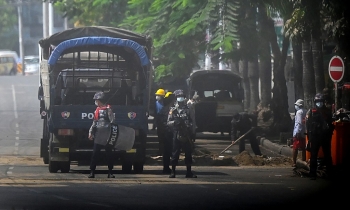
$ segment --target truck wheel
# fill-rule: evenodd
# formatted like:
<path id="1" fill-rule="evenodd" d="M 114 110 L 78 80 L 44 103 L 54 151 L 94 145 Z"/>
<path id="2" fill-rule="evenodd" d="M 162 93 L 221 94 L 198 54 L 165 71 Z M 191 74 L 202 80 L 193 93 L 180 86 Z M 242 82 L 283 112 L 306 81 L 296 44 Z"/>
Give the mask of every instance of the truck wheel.
<path id="1" fill-rule="evenodd" d="M 134 166 L 134 172 L 137 174 L 141 174 L 143 171 L 144 164 L 143 163 L 135 162 L 133 168 Z"/>
<path id="2" fill-rule="evenodd" d="M 128 173 L 126 174 L 131 173 L 132 169 L 132 163 L 129 161 L 123 161 L 122 166 L 122 172 L 124 173 Z"/>
<path id="3" fill-rule="evenodd" d="M 70 169 L 70 161 L 62 161 L 64 162 L 60 162 L 61 170 L 62 173 L 69 173 Z"/>
<path id="4" fill-rule="evenodd" d="M 59 162 L 55 161 L 49 161 L 49 172 L 52 173 L 57 173 L 57 172 L 60 168 Z"/>

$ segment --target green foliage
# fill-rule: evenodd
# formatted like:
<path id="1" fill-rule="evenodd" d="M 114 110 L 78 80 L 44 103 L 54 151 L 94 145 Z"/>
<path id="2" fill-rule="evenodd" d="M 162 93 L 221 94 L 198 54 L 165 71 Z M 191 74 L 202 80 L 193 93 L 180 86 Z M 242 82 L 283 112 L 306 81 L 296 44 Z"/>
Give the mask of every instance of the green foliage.
<path id="1" fill-rule="evenodd" d="M 0 43 L 0 49 L 14 49 L 16 44 L 18 44 L 18 34 L 13 34 L 13 26 L 18 24 L 17 23 L 17 11 L 15 6 L 9 4 L 8 1 L 4 0 L 0 0 L 0 40 L 2 40 Z"/>

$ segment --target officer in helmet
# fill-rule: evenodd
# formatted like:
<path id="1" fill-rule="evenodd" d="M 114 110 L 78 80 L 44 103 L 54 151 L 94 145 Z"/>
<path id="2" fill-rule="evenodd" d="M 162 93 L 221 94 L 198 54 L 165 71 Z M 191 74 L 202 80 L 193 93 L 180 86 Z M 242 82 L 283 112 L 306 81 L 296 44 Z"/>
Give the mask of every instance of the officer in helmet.
<path id="1" fill-rule="evenodd" d="M 306 117 L 306 127 L 308 138 L 308 144 L 307 149 L 311 152 L 310 161 L 310 170 L 309 175 L 312 180 L 316 179 L 317 175 L 317 160 L 318 156 L 319 148 L 322 147 L 326 169 L 327 174 L 331 173 L 332 164 L 331 151 L 331 140 L 334 128 L 332 121 L 332 111 L 325 106 L 325 100 L 323 94 L 317 93 L 314 98 L 314 107 L 308 110 Z"/>
<path id="2" fill-rule="evenodd" d="M 98 162 L 101 149 L 105 149 L 106 153 L 106 157 L 108 165 L 108 178 L 116 178 L 112 173 L 113 167 L 113 162 L 112 151 L 113 145 L 108 144 L 108 140 L 110 139 L 111 129 L 111 124 L 115 122 L 115 119 L 113 111 L 110 105 L 106 104 L 105 96 L 103 92 L 97 92 L 93 98 L 97 107 L 94 113 L 93 123 L 90 128 L 88 138 L 94 141 L 93 152 L 91 161 L 90 166 L 91 171 L 88 177 L 91 178 L 95 178 L 95 171 L 97 163 Z"/>
<path id="3" fill-rule="evenodd" d="M 176 100 L 174 104 L 170 109 L 168 116 L 167 125 L 172 129 L 173 135 L 173 144 L 171 162 L 172 169 L 169 178 L 175 178 L 176 174 L 176 167 L 178 163 L 179 157 L 181 150 L 185 152 L 185 162 L 187 170 L 186 174 L 186 178 L 197 178 L 197 176 L 193 174 L 191 169 L 192 161 L 192 142 L 191 138 L 192 124 L 192 120 L 190 116 L 190 111 L 185 100 L 185 96 L 183 90 L 175 90 L 174 93 Z"/>

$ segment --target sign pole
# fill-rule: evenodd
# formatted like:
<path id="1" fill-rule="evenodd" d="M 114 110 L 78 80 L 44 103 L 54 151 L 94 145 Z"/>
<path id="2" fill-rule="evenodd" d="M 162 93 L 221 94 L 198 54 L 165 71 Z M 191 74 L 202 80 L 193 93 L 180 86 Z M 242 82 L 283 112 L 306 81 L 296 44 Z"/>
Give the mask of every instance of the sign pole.
<path id="1" fill-rule="evenodd" d="M 337 106 L 338 102 L 338 82 L 333 83 L 335 84 L 335 101 L 334 112 L 338 111 L 337 110 L 338 104 Z"/>

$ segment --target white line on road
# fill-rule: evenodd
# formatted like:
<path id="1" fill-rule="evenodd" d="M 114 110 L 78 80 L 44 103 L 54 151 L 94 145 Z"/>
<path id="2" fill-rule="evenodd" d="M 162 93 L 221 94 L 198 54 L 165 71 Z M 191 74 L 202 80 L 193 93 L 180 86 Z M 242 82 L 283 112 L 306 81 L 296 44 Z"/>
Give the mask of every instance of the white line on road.
<path id="1" fill-rule="evenodd" d="M 8 168 L 10 169 L 8 170 L 11 170 L 15 168 L 12 166 Z"/>
<path id="2" fill-rule="evenodd" d="M 19 140 L 19 137 L 16 137 L 16 140 Z"/>
<path id="3" fill-rule="evenodd" d="M 12 174 L 12 171 L 7 171 L 7 174 Z"/>
<path id="4" fill-rule="evenodd" d="M 19 131 L 16 131 L 16 134 L 19 134 Z"/>
<path id="5" fill-rule="evenodd" d="M 15 118 L 17 119 L 18 118 L 17 107 L 16 101 L 16 97 L 14 85 L 12 85 L 12 92 L 13 98 L 14 110 Z"/>
<path id="6" fill-rule="evenodd" d="M 19 126 L 17 122 L 15 126 L 18 128 Z"/>
<path id="7" fill-rule="evenodd" d="M 15 142 L 15 146 L 18 147 L 19 145 L 19 143 L 17 142 Z"/>

